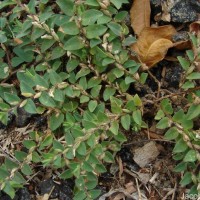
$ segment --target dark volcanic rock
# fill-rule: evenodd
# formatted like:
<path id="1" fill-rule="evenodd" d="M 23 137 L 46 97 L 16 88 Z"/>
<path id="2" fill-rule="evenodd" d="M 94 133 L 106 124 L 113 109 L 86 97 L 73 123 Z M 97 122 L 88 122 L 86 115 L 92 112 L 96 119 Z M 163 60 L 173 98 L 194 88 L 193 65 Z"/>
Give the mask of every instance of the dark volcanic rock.
<path id="1" fill-rule="evenodd" d="M 28 125 L 28 124 L 30 120 L 33 115 L 27 112 L 22 108 L 19 108 L 18 106 L 17 110 L 16 123 L 17 128 L 18 127 L 23 127 L 27 125 Z"/>
<path id="2" fill-rule="evenodd" d="M 59 192 L 58 187 L 56 183 L 54 183 L 52 179 L 48 179 L 43 181 L 40 183 L 40 195 L 49 194 L 51 191 L 53 187 L 54 187 L 54 188 L 51 194 L 50 198 L 58 198 Z"/>
<path id="3" fill-rule="evenodd" d="M 73 193 L 72 189 L 74 186 L 74 184 L 69 180 L 67 181 L 62 181 L 59 189 L 59 199 L 62 200 L 70 200 L 72 199 Z"/>
<path id="4" fill-rule="evenodd" d="M 124 147 L 124 148 L 121 149 L 118 153 L 118 154 L 122 160 L 124 164 L 125 162 L 126 166 L 126 167 L 132 170 L 137 171 L 139 170 L 139 166 L 135 163 L 133 159 L 133 155 L 129 148 Z"/>
<path id="5" fill-rule="evenodd" d="M 55 187 L 54 188 L 51 194 L 50 198 L 58 198 L 60 200 L 71 200 L 72 198 L 73 193 L 72 188 L 74 187 L 73 183 L 70 182 L 70 180 L 66 181 L 62 181 L 61 184 L 56 184 L 52 179 L 49 179 L 42 181 L 39 187 L 40 191 L 40 195 L 49 194 L 53 187 Z"/>
<path id="6" fill-rule="evenodd" d="M 166 87 L 170 87 L 177 88 L 179 87 L 179 84 L 182 72 L 183 71 L 180 65 L 178 64 L 176 65 L 167 67 L 166 69 L 166 73 L 165 80 Z"/>
<path id="7" fill-rule="evenodd" d="M 31 200 L 31 197 L 29 193 L 27 188 L 22 188 L 17 191 L 15 196 L 13 200 Z M 8 195 L 3 193 L 4 192 L 0 192 L 0 200 L 12 200 Z"/>
<path id="8" fill-rule="evenodd" d="M 169 6 L 170 6 L 168 11 L 170 14 L 171 18 L 171 22 L 179 23 L 183 23 L 192 22 L 198 20 L 198 15 L 200 12 L 200 2 L 197 0 L 173 0 L 169 1 Z M 151 4 L 151 11 L 152 17 L 161 12 L 162 12 L 162 6 L 164 2 L 165 1 L 159 0 L 150 0 Z"/>
<path id="9" fill-rule="evenodd" d="M 180 0 L 177 2 L 173 4 L 175 4 L 172 8 L 170 12 L 171 16 L 171 21 L 174 22 L 183 23 L 196 21 L 198 18 L 198 14 L 200 7 L 198 0 L 192 2 L 188 0 Z"/>
<path id="10" fill-rule="evenodd" d="M 21 188 L 23 189 L 19 189 L 16 194 L 18 196 L 18 200 L 31 200 L 31 197 L 27 189 L 28 188 Z"/>
<path id="11" fill-rule="evenodd" d="M 188 32 L 184 31 L 180 31 L 182 32 L 179 32 L 172 36 L 173 42 L 185 41 L 189 40 L 189 37 Z"/>

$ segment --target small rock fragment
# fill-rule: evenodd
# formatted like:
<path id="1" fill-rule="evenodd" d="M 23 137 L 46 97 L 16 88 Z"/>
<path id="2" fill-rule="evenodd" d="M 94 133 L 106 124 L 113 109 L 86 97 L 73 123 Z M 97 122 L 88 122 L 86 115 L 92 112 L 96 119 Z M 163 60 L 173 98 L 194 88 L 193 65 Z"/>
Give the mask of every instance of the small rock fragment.
<path id="1" fill-rule="evenodd" d="M 33 115 L 29 113 L 24 110 L 24 108 L 17 108 L 16 124 L 16 126 L 20 128 L 20 127 L 24 127 L 24 126 L 28 125 L 29 122 L 32 116 Z"/>
<path id="2" fill-rule="evenodd" d="M 198 6 L 194 6 L 190 1 L 186 0 L 182 0 L 178 2 L 177 2 L 171 10 L 170 12 L 171 16 L 171 21 L 174 22 L 183 23 L 196 21 L 198 18 Z"/>
<path id="3" fill-rule="evenodd" d="M 19 195 L 19 200 L 31 200 L 31 197 L 29 192 L 27 188 L 21 188 L 23 189 L 19 189 L 17 192 L 18 197 Z"/>
<path id="4" fill-rule="evenodd" d="M 142 147 L 135 150 L 134 156 L 133 158 L 136 163 L 141 167 L 144 167 L 151 162 L 156 159 L 160 152 L 159 151 L 157 147 L 156 148 L 156 143 L 154 142 L 150 142 L 146 144 Z"/>

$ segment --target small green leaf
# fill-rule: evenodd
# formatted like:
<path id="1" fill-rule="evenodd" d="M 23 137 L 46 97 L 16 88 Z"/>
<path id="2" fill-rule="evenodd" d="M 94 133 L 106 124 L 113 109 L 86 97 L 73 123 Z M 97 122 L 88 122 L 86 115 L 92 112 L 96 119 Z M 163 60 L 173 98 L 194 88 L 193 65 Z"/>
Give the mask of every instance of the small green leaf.
<path id="1" fill-rule="evenodd" d="M 116 14 L 114 18 L 115 20 L 120 22 L 125 20 L 128 14 L 128 12 L 126 11 L 120 11 L 120 12 Z"/>
<path id="2" fill-rule="evenodd" d="M 11 160 L 7 158 L 5 158 L 4 163 L 5 161 L 5 165 L 7 170 L 11 170 L 18 167 L 18 164 L 17 164 Z"/>
<path id="3" fill-rule="evenodd" d="M 53 149 L 59 152 L 60 152 L 64 151 L 64 147 L 63 146 L 59 141 L 55 140 L 53 142 Z"/>
<path id="4" fill-rule="evenodd" d="M 165 117 L 163 118 L 157 123 L 156 128 L 160 129 L 164 129 L 168 127 L 169 127 L 169 121 L 168 117 Z"/>
<path id="5" fill-rule="evenodd" d="M 192 88 L 196 87 L 195 86 L 195 84 L 191 81 L 186 81 L 181 87 L 186 90 Z"/>
<path id="6" fill-rule="evenodd" d="M 195 162 L 197 160 L 196 151 L 192 149 L 190 150 L 189 150 L 185 156 L 183 161 L 186 162 Z"/>
<path id="7" fill-rule="evenodd" d="M 182 187 L 183 187 L 191 183 L 192 181 L 192 173 L 190 172 L 186 172 L 183 177 L 180 183 Z"/>
<path id="8" fill-rule="evenodd" d="M 159 110 L 156 115 L 154 119 L 157 120 L 158 120 L 162 119 L 165 115 L 163 111 L 161 110 Z"/>
<path id="9" fill-rule="evenodd" d="M 60 176 L 60 178 L 64 179 L 68 179 L 72 177 L 73 177 L 73 170 L 72 169 L 68 169 L 68 170 L 63 171 Z"/>
<path id="10" fill-rule="evenodd" d="M 82 169 L 88 172 L 92 172 L 94 170 L 90 163 L 89 163 L 86 161 L 84 161 L 82 167 Z"/>
<path id="11" fill-rule="evenodd" d="M 110 64 L 115 62 L 115 60 L 111 58 L 104 58 L 102 62 L 102 66 L 106 66 Z"/>
<path id="12" fill-rule="evenodd" d="M 49 120 L 50 125 L 50 129 L 53 131 L 60 127 L 64 120 L 64 114 L 60 113 L 53 113 L 50 118 L 50 122 Z"/>
<path id="13" fill-rule="evenodd" d="M 41 162 L 41 159 L 39 155 L 35 150 L 32 154 L 32 161 L 36 163 Z"/>
<path id="14" fill-rule="evenodd" d="M 0 68 L 0 79 L 4 79 L 8 77 L 10 71 L 9 66 L 5 63 L 1 63 Z"/>
<path id="15" fill-rule="evenodd" d="M 105 155 L 103 159 L 103 160 L 108 163 L 113 163 L 114 162 L 114 158 L 112 154 L 108 151 L 107 152 L 106 150 Z"/>
<path id="16" fill-rule="evenodd" d="M 68 16 L 73 16 L 74 12 L 74 7 L 75 3 L 74 5 L 74 0 L 57 0 L 56 2 L 60 8 L 63 12 L 64 13 Z"/>
<path id="17" fill-rule="evenodd" d="M 6 181 L 5 184 L 4 188 L 3 186 L 3 191 L 11 197 L 11 199 L 14 199 L 15 195 L 15 191 L 13 187 L 12 187 L 8 181 Z"/>
<path id="18" fill-rule="evenodd" d="M 148 76 L 148 73 L 143 73 L 145 72 L 141 73 L 140 78 L 140 82 L 143 84 L 145 84 L 146 81 Z"/>
<path id="19" fill-rule="evenodd" d="M 5 125 L 9 124 L 8 123 L 8 119 L 9 121 L 8 116 L 8 112 L 0 112 L 0 121 Z"/>
<path id="20" fill-rule="evenodd" d="M 111 104 L 111 108 L 112 112 L 116 114 L 120 114 L 122 111 L 122 107 L 121 109 L 122 102 L 118 99 L 112 96 L 110 98 Z"/>
<path id="21" fill-rule="evenodd" d="M 120 131 L 117 136 L 116 134 L 115 137 L 114 135 L 115 140 L 123 143 L 127 141 L 127 139 L 124 134 L 123 135 Z"/>
<path id="22" fill-rule="evenodd" d="M 76 200 L 85 200 L 86 196 L 86 193 L 83 191 L 78 191 L 75 195 L 73 199 Z"/>
<path id="23" fill-rule="evenodd" d="M 121 124 L 122 126 L 125 130 L 129 130 L 130 128 L 131 120 L 130 115 L 127 114 L 121 117 Z"/>
<path id="24" fill-rule="evenodd" d="M 36 143 L 34 141 L 30 140 L 25 140 L 24 139 L 23 144 L 27 149 L 32 149 L 30 148 L 36 147 Z"/>
<path id="25" fill-rule="evenodd" d="M 6 102 L 7 101 L 10 105 L 16 106 L 14 105 L 18 105 L 18 103 L 22 100 L 15 94 L 13 94 L 5 92 L 4 94 L 4 98 Z"/>
<path id="26" fill-rule="evenodd" d="M 81 17 L 82 21 L 82 25 L 85 26 L 94 24 L 98 19 L 99 18 L 104 15 L 103 14 L 101 11 L 93 9 L 89 9 L 91 10 L 85 10 L 87 11 L 83 12 Z"/>
<path id="27" fill-rule="evenodd" d="M 99 17 L 97 21 L 97 24 L 106 24 L 112 20 L 112 18 L 108 16 L 104 15 L 100 17 Z"/>
<path id="28" fill-rule="evenodd" d="M 170 101 L 168 100 L 170 99 L 163 99 L 161 102 L 161 107 L 164 112 L 164 113 L 169 114 L 173 114 L 173 109 Z"/>
<path id="29" fill-rule="evenodd" d="M 193 50 L 187 50 L 186 53 L 190 61 L 193 62 L 194 60 L 195 59 Z"/>
<path id="30" fill-rule="evenodd" d="M 165 136 L 165 139 L 169 140 L 173 140 L 177 138 L 179 135 L 179 133 L 177 129 L 178 128 L 172 127 L 166 132 L 164 138 Z"/>
<path id="31" fill-rule="evenodd" d="M 33 114 L 37 114 L 37 109 L 35 105 L 35 104 L 32 99 L 28 98 L 30 99 L 27 99 L 26 103 L 23 107 L 27 112 Z"/>
<path id="32" fill-rule="evenodd" d="M 136 94 L 133 98 L 133 99 L 135 106 L 142 106 L 142 102 L 139 96 Z"/>
<path id="33" fill-rule="evenodd" d="M 51 70 L 48 71 L 51 84 L 54 85 L 55 85 L 62 82 L 62 78 L 61 77 L 58 73 L 51 69 Z"/>
<path id="34" fill-rule="evenodd" d="M 122 45 L 125 46 L 130 46 L 132 44 L 136 42 L 136 38 L 132 36 L 130 36 L 126 38 L 122 41 Z"/>
<path id="35" fill-rule="evenodd" d="M 80 103 L 85 103 L 89 101 L 91 99 L 87 96 L 83 95 L 81 95 L 80 99 Z"/>
<path id="36" fill-rule="evenodd" d="M 109 130 L 115 135 L 117 135 L 119 130 L 119 123 L 117 121 L 113 121 L 112 123 L 111 121 L 111 126 Z"/>
<path id="37" fill-rule="evenodd" d="M 65 23 L 60 27 L 63 29 L 64 33 L 68 34 L 69 35 L 78 35 L 79 33 L 79 29 L 77 25 L 73 20 L 72 22 L 69 22 Z"/>
<path id="38" fill-rule="evenodd" d="M 135 82 L 135 78 L 134 80 L 131 76 L 127 76 L 125 79 L 125 84 L 127 84 L 127 85 L 133 82 Z"/>
<path id="39" fill-rule="evenodd" d="M 52 50 L 51 56 L 51 60 L 54 60 L 61 57 L 66 53 L 64 49 L 62 47 L 58 46 L 56 47 Z"/>
<path id="40" fill-rule="evenodd" d="M 103 95 L 104 101 L 106 101 L 110 99 L 110 97 L 114 95 L 116 91 L 116 89 L 109 87 L 107 87 L 104 91 Z"/>
<path id="41" fill-rule="evenodd" d="M 45 147 L 51 145 L 53 141 L 53 139 L 52 134 L 51 136 L 50 134 L 46 136 L 42 142 L 41 142 L 39 150 L 40 149 L 41 150 Z"/>
<path id="42" fill-rule="evenodd" d="M 93 190 L 88 191 L 88 193 L 92 200 L 93 199 L 97 199 L 100 195 L 102 191 L 100 190 L 95 189 Z"/>
<path id="43" fill-rule="evenodd" d="M 10 107 L 7 103 L 1 102 L 0 103 L 0 110 L 3 111 L 7 111 L 11 108 Z"/>
<path id="44" fill-rule="evenodd" d="M 88 104 L 88 108 L 90 112 L 93 112 L 97 106 L 98 104 L 96 100 L 91 100 Z"/>
<path id="45" fill-rule="evenodd" d="M 99 4 L 97 0 L 86 0 L 85 4 L 90 6 L 99 7 Z"/>
<path id="46" fill-rule="evenodd" d="M 31 167 L 27 164 L 25 163 L 22 168 L 21 170 L 24 175 L 28 176 L 32 174 L 33 173 Z"/>
<path id="47" fill-rule="evenodd" d="M 1 31 L 0 32 L 0 43 L 4 43 L 8 40 L 7 39 L 5 32 Z"/>
<path id="48" fill-rule="evenodd" d="M 70 51 L 82 49 L 84 47 L 84 43 L 82 39 L 80 37 L 76 36 L 75 36 L 73 37 L 72 37 L 64 43 L 64 49 Z"/>
<path id="49" fill-rule="evenodd" d="M 35 92 L 29 84 L 29 83 L 24 82 L 26 81 L 22 81 L 21 80 L 20 85 L 21 94 L 26 97 L 30 97 L 34 95 L 35 93 Z"/>
<path id="50" fill-rule="evenodd" d="M 173 171 L 178 172 L 176 173 L 184 172 L 187 168 L 187 163 L 186 162 L 182 162 L 180 163 L 175 167 Z"/>
<path id="51" fill-rule="evenodd" d="M 86 146 L 85 142 L 81 142 L 79 146 L 76 151 L 81 155 L 85 156 L 87 152 Z"/>
<path id="52" fill-rule="evenodd" d="M 122 4 L 127 3 L 129 3 L 128 0 L 111 0 L 111 3 L 115 5 L 114 6 L 118 9 L 120 9 L 122 5 Z"/>
<path id="53" fill-rule="evenodd" d="M 22 151 L 15 151 L 15 156 L 18 161 L 25 161 L 23 160 L 27 157 L 27 153 L 26 153 Z"/>
<path id="54" fill-rule="evenodd" d="M 186 78 L 190 80 L 199 80 L 200 78 L 200 72 L 193 72 L 186 77 Z"/>
<path id="55" fill-rule="evenodd" d="M 47 92 L 43 91 L 40 97 L 39 98 L 40 103 L 48 107 L 54 107 L 52 108 L 56 107 L 56 105 L 54 101 L 49 95 Z"/>
<path id="56" fill-rule="evenodd" d="M 173 150 L 174 153 L 180 153 L 186 151 L 188 147 L 185 141 L 181 138 L 182 139 L 180 139 L 177 141 L 175 146 Z"/>
<path id="57" fill-rule="evenodd" d="M 190 62 L 184 58 L 180 56 L 177 57 L 177 58 L 179 61 L 181 65 L 184 70 L 188 70 L 188 69 L 190 66 Z"/>
<path id="58" fill-rule="evenodd" d="M 190 120 L 191 120 L 199 116 L 200 114 L 200 105 L 193 105 L 195 104 L 191 105 L 186 116 L 187 119 Z"/>
<path id="59" fill-rule="evenodd" d="M 76 59 L 69 59 L 66 66 L 67 71 L 70 72 L 74 70 L 79 64 L 79 61 Z"/>
<path id="60" fill-rule="evenodd" d="M 142 115 L 140 110 L 135 110 L 137 111 L 134 111 L 132 115 L 133 119 L 136 123 L 136 125 L 137 123 L 140 127 L 142 123 Z"/>
<path id="61" fill-rule="evenodd" d="M 121 36 L 122 32 L 122 28 L 121 25 L 115 22 L 111 22 L 107 24 L 107 25 L 115 35 L 120 36 Z"/>
<path id="62" fill-rule="evenodd" d="M 107 29 L 107 27 L 103 25 L 95 24 L 94 25 L 90 25 L 85 28 L 86 30 L 86 37 L 89 39 L 97 38 L 105 33 Z"/>

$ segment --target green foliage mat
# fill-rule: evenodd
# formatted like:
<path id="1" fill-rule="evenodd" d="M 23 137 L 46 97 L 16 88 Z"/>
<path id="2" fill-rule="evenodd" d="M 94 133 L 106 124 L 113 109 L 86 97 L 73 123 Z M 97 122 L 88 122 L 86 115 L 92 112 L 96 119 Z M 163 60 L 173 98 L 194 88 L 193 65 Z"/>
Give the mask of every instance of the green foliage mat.
<path id="1" fill-rule="evenodd" d="M 34 166 L 38 164 L 58 170 L 62 179 L 75 178 L 74 199 L 77 200 L 98 198 L 100 191 L 96 189 L 99 174 L 106 172 L 106 163 L 114 163 L 114 157 L 126 140 L 124 131 L 136 132 L 147 126 L 142 117 L 143 109 L 143 103 L 138 95 L 130 95 L 129 91 L 135 83 L 141 88 L 147 77 L 147 73 L 139 72 L 140 64 L 129 58 L 135 53 L 130 51 L 129 46 L 137 40 L 129 34 L 129 29 L 124 22 L 127 17 L 127 11 L 123 11 L 121 7 L 128 0 L 112 0 L 108 1 L 90 0 L 79 1 L 71 0 L 58 0 L 53 3 L 47 0 L 22 2 L 17 0 L 4 0 L 0 5 L 0 44 L 0 121 L 6 125 L 9 120 L 9 113 L 16 113 L 16 109 L 20 107 L 32 114 L 48 115 L 48 131 L 44 133 L 35 131 L 31 133 L 29 140 L 22 141 L 26 151 L 14 151 L 15 159 L 7 158 L 0 168 L 0 177 L 1 189 L 13 198 L 16 189 L 22 187 L 35 172 Z M 197 133 L 193 128 L 193 122 L 200 114 L 199 97 L 199 90 L 195 90 L 196 82 L 200 77 L 200 73 L 195 71 L 194 63 L 196 58 L 193 51 L 188 51 L 188 59 L 178 58 L 184 70 L 183 84 L 181 91 L 186 91 L 189 107 L 173 111 L 170 99 L 163 98 L 160 105 L 155 119 L 159 121 L 156 128 L 162 129 L 169 128 L 166 133 L 166 138 L 176 140 L 176 144 L 173 151 L 175 160 L 180 160 L 175 171 L 184 173 L 181 184 L 185 186 L 193 182 L 192 192 L 196 192 L 200 177 L 196 170 L 199 159 L 199 138 L 196 137 Z M 17 80 L 19 84 L 12 84 L 12 79 Z M 198 45 L 197 39 L 191 36 L 194 41 Z"/>

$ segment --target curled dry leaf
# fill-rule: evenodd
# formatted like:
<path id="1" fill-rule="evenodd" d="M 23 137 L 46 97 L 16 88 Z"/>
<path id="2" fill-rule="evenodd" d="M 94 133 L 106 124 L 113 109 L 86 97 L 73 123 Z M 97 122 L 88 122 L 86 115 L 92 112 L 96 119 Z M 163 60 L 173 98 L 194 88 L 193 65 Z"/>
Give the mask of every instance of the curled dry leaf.
<path id="1" fill-rule="evenodd" d="M 174 47 L 179 50 L 183 50 L 190 49 L 192 48 L 190 40 L 186 40 L 188 41 L 180 41 L 173 44 L 173 48 Z"/>
<path id="2" fill-rule="evenodd" d="M 143 29 L 138 38 L 138 41 L 131 46 L 132 50 L 135 51 L 138 56 L 140 61 L 148 66 L 149 68 L 153 66 L 164 58 L 166 54 L 168 49 L 173 46 L 172 37 L 176 32 L 175 28 L 172 26 L 169 25 L 165 26 L 157 27 L 151 28 L 153 27 L 145 28 Z"/>
<path id="3" fill-rule="evenodd" d="M 191 23 L 189 27 L 190 31 L 190 33 L 193 33 L 198 36 L 199 34 L 200 36 L 200 21 L 196 21 L 196 22 Z"/>
<path id="4" fill-rule="evenodd" d="M 150 4 L 150 0 L 134 0 L 134 1 L 130 10 L 131 25 L 135 33 L 135 34 L 139 35 L 142 30 L 146 27 L 150 27 L 150 15 L 151 11 Z"/>

